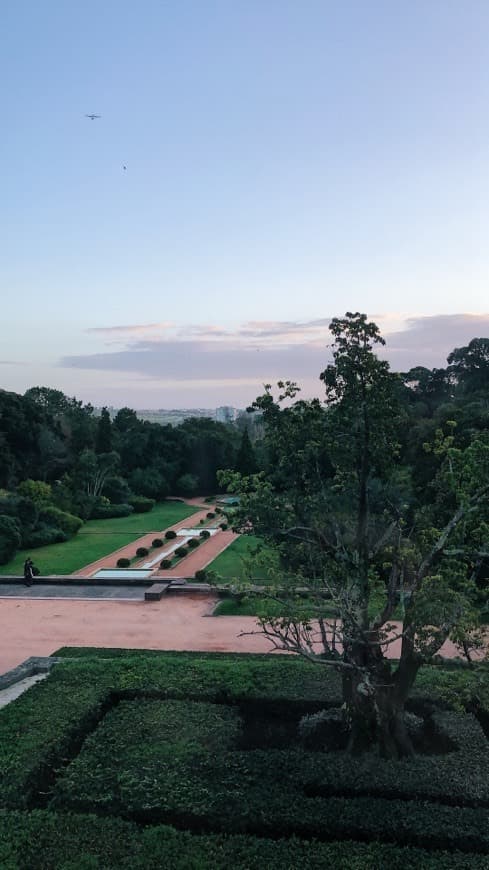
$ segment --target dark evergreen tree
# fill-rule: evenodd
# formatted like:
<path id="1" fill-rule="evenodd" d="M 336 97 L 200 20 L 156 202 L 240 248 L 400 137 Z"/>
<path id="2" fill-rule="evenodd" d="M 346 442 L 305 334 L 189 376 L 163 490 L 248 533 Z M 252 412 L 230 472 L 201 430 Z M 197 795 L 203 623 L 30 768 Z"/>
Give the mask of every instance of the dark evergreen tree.
<path id="1" fill-rule="evenodd" d="M 95 450 L 97 454 L 108 453 L 112 452 L 112 426 L 109 412 L 106 407 L 103 407 L 99 418 L 97 422 L 97 426 Z"/>
<path id="2" fill-rule="evenodd" d="M 248 434 L 248 427 L 246 427 L 243 432 L 239 449 L 237 455 L 234 469 L 243 475 L 249 475 L 255 473 L 258 469 L 255 453 Z"/>

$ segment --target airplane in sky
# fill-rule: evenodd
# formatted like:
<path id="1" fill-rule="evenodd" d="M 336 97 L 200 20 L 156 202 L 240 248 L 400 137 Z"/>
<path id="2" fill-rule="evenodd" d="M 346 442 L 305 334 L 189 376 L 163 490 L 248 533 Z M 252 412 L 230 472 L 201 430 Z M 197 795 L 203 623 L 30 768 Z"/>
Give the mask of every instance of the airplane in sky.
<path id="1" fill-rule="evenodd" d="M 93 121 L 95 119 L 101 118 L 101 115 L 97 114 L 86 114 L 85 117 L 89 118 Z"/>

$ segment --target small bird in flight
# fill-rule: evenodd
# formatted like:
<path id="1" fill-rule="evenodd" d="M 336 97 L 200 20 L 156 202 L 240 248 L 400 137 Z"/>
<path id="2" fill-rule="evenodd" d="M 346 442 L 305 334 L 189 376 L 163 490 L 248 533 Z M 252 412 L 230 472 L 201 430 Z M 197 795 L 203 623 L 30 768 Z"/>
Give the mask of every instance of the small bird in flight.
<path id="1" fill-rule="evenodd" d="M 101 115 L 97 114 L 86 114 L 85 117 L 90 118 L 92 121 L 96 119 L 101 118 Z"/>

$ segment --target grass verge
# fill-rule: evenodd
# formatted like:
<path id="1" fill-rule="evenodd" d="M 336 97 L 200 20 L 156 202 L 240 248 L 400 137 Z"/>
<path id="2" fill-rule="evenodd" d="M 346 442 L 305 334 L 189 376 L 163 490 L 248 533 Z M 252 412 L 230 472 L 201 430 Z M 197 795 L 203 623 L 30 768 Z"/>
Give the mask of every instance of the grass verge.
<path id="1" fill-rule="evenodd" d="M 0 575 L 22 575 L 24 561 L 27 555 L 31 556 L 42 575 L 57 574 L 70 574 L 151 532 L 160 532 L 170 526 L 194 514 L 199 509 L 179 502 L 163 502 L 155 506 L 152 511 L 121 518 L 114 518 L 86 521 L 76 536 L 65 542 L 27 550 L 20 550 L 13 559 L 6 564 L 0 566 Z"/>

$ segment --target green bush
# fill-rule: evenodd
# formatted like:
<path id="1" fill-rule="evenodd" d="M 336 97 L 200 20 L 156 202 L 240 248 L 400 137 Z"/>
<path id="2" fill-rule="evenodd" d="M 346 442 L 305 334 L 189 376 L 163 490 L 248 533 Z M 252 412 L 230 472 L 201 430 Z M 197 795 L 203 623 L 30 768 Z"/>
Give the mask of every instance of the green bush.
<path id="1" fill-rule="evenodd" d="M 117 561 L 117 567 L 122 568 L 126 568 L 130 567 L 131 561 L 129 558 L 125 557 L 120 557 Z"/>
<path id="2" fill-rule="evenodd" d="M 21 532 L 19 522 L 13 517 L 2 514 L 0 517 L 0 564 L 5 564 L 14 556 L 21 543 Z"/>
<path id="3" fill-rule="evenodd" d="M 171 568 L 172 566 L 172 559 L 168 558 L 164 558 L 161 562 L 160 564 L 160 568 L 167 570 Z"/>
<path id="4" fill-rule="evenodd" d="M 68 540 L 68 535 L 61 529 L 40 524 L 38 527 L 33 530 L 26 532 L 23 538 L 23 546 L 28 549 L 40 547 L 45 545 L 64 542 Z"/>
<path id="5" fill-rule="evenodd" d="M 177 535 L 176 531 L 170 529 L 165 532 L 165 539 L 170 540 L 174 539 L 178 536 Z"/>
<path id="6" fill-rule="evenodd" d="M 227 523 L 223 522 L 219 524 L 219 526 L 222 531 L 226 531 L 228 528 L 228 527 Z"/>
<path id="7" fill-rule="evenodd" d="M 79 530 L 83 524 L 83 520 L 76 516 L 60 509 L 54 506 L 49 505 L 41 509 L 39 513 L 39 520 L 43 523 L 48 526 L 59 528 L 69 536 L 75 535 Z"/>
<path id="8" fill-rule="evenodd" d="M 208 519 L 216 518 L 215 517 L 215 513 L 211 511 L 208 511 L 206 515 Z"/>
<path id="9" fill-rule="evenodd" d="M 201 531 L 200 532 L 199 534 L 202 539 L 207 539 L 211 536 L 209 531 L 205 529 Z"/>
<path id="10" fill-rule="evenodd" d="M 101 519 L 127 517 L 134 512 L 133 506 L 129 504 L 95 504 L 90 515 L 92 519 Z"/>
<path id="11" fill-rule="evenodd" d="M 184 558 L 189 553 L 188 548 L 184 546 L 181 546 L 176 548 L 175 552 L 175 556 L 179 558 Z"/>
<path id="12" fill-rule="evenodd" d="M 201 541 L 199 538 L 190 538 L 187 543 L 187 546 L 191 549 L 197 548 L 200 545 Z"/>
<path id="13" fill-rule="evenodd" d="M 159 548 L 163 546 L 163 540 L 159 538 L 154 538 L 151 545 L 153 549 Z"/>
<path id="14" fill-rule="evenodd" d="M 205 582 L 207 575 L 205 569 L 200 569 L 195 572 L 195 579 L 200 582 Z"/>
<path id="15" fill-rule="evenodd" d="M 141 546 L 137 548 L 136 552 L 136 556 L 140 558 L 147 557 L 149 552 L 148 548 L 144 547 L 145 546 Z"/>
<path id="16" fill-rule="evenodd" d="M 138 496 L 133 496 L 128 499 L 128 504 L 131 505 L 135 513 L 143 513 L 151 511 L 154 507 L 156 503 L 155 499 L 149 498 L 144 496 L 136 495 Z"/>

